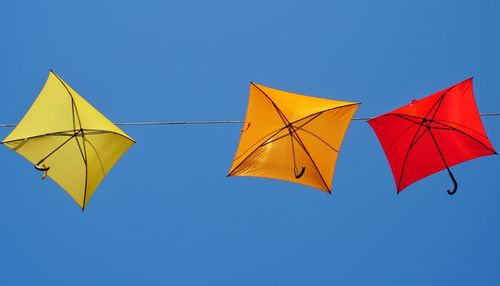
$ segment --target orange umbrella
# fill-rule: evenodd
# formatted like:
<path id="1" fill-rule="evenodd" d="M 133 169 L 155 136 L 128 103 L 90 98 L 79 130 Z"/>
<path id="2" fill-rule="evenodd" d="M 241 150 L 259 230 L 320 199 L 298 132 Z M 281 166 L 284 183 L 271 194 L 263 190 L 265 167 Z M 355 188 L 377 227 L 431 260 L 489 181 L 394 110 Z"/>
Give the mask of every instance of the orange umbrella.
<path id="1" fill-rule="evenodd" d="M 331 193 L 331 186 L 335 165 L 344 136 L 359 103 L 333 100 L 302 95 L 283 91 L 251 83 L 248 107 L 239 145 L 228 176 L 249 176 L 270 178 L 289 181 L 317 188 L 325 192 Z"/>

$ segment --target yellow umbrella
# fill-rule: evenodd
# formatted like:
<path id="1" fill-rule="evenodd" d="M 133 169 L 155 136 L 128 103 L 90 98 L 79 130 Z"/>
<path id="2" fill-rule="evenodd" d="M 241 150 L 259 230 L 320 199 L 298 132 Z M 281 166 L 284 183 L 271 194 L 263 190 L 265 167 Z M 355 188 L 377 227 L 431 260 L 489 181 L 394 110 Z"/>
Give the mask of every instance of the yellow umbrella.
<path id="1" fill-rule="evenodd" d="M 43 179 L 47 175 L 51 178 L 67 192 L 83 210 L 99 184 L 117 161 L 135 142 L 127 135 L 92 106 L 51 70 L 45 85 L 33 104 L 14 130 L 4 139 L 3 144 L 21 155 L 34 164 L 36 169 L 44 172 Z"/>
<path id="2" fill-rule="evenodd" d="M 360 103 L 331 100 L 291 93 L 251 83 L 248 107 L 239 145 L 228 176 L 249 176 L 270 178 L 284 180 L 309 186 L 331 193 L 331 186 L 335 165 L 344 136 L 355 112 Z"/>

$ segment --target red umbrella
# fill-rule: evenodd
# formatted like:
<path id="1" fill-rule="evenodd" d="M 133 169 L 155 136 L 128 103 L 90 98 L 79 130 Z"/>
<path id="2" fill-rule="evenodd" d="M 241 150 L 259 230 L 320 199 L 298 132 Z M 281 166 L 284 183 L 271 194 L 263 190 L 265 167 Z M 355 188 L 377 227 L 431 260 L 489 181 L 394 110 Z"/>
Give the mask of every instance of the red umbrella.
<path id="1" fill-rule="evenodd" d="M 450 195 L 455 194 L 457 187 L 456 181 L 450 170 L 451 166 L 482 156 L 497 154 L 490 142 L 483 127 L 473 94 L 472 77 L 458 84 L 419 100 L 413 100 L 410 104 L 367 121 L 374 130 L 383 148 L 392 170 L 398 193 L 411 184 L 425 177 L 447 168 L 454 185 L 453 191 L 447 190 Z"/>

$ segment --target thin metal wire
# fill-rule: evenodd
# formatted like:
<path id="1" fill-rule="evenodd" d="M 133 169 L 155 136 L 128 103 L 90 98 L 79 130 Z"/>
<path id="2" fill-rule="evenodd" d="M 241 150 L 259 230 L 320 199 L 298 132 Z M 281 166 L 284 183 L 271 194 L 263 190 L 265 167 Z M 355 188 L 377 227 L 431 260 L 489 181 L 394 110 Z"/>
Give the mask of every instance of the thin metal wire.
<path id="1" fill-rule="evenodd" d="M 361 117 L 357 118 L 352 118 L 352 120 L 357 121 L 364 121 L 369 120 L 375 118 L 373 117 Z"/>
<path id="2" fill-rule="evenodd" d="M 115 123 L 116 125 L 123 126 L 145 126 L 166 125 L 195 125 L 228 124 L 241 124 L 245 122 L 241 120 L 224 120 L 222 121 L 156 121 L 134 122 L 125 122 Z M 500 113 L 483 113 L 479 116 L 485 117 L 500 116 Z M 356 121 L 365 121 L 371 119 L 375 117 L 358 117 L 351 120 Z M 3 127 L 16 127 L 17 124 L 0 124 L 0 128 Z"/>
<path id="3" fill-rule="evenodd" d="M 500 113 L 482 113 L 484 114 L 480 114 L 480 116 L 499 116 L 500 114 Z"/>
<path id="4" fill-rule="evenodd" d="M 166 121 L 148 122 L 127 122 L 115 123 L 116 125 L 125 126 L 133 126 L 154 125 L 197 125 L 218 124 L 235 124 L 242 123 L 245 121 L 235 120 L 227 120 L 225 121 L 174 121 L 170 122 Z"/>

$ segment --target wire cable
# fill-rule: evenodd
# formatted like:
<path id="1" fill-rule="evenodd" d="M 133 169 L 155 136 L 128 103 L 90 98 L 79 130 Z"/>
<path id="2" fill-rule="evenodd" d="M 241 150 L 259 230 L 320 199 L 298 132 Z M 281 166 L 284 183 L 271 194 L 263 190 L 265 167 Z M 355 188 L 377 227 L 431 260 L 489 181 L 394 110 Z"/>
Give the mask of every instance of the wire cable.
<path id="1" fill-rule="evenodd" d="M 155 121 L 133 122 L 124 122 L 114 123 L 115 125 L 122 126 L 145 126 L 166 125 L 205 125 L 228 124 L 241 124 L 245 122 L 241 120 L 221 120 L 219 121 Z M 483 113 L 479 116 L 485 117 L 500 116 L 500 113 Z M 351 120 L 356 121 L 365 121 L 371 119 L 375 117 L 358 117 Z M 3 127 L 16 127 L 18 124 L 10 124 L 0 124 L 0 128 Z"/>

